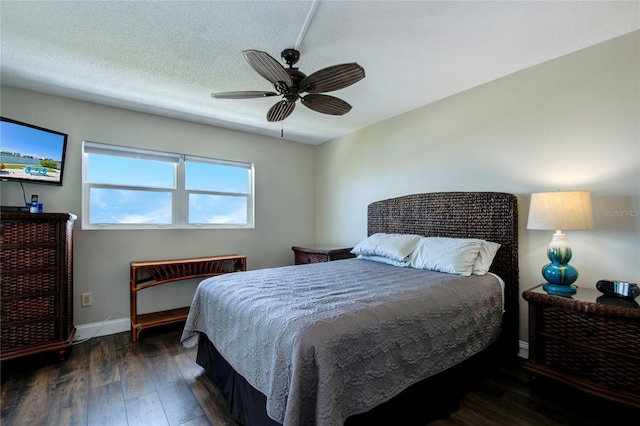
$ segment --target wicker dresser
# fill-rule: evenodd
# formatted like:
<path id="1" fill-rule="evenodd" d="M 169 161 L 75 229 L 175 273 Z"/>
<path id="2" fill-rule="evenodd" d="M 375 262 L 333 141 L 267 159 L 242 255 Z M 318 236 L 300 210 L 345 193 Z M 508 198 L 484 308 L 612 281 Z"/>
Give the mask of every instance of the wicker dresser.
<path id="1" fill-rule="evenodd" d="M 572 298 L 549 295 L 539 286 L 523 293 L 523 298 L 529 302 L 529 359 L 525 366 L 535 386 L 540 376 L 560 381 L 586 392 L 619 403 L 640 409 L 640 309 L 635 301 L 606 297 L 594 289 L 580 288 Z"/>
<path id="2" fill-rule="evenodd" d="M 351 258 L 356 257 L 349 252 L 353 249 L 349 248 L 326 246 L 307 246 L 303 247 L 297 246 L 293 246 L 292 249 L 294 252 L 294 263 L 297 265 L 303 264 L 327 262 L 335 260 Z"/>
<path id="3" fill-rule="evenodd" d="M 1 361 L 44 352 L 58 352 L 61 361 L 65 360 L 68 355 L 75 332 L 73 323 L 72 276 L 72 230 L 76 216 L 66 213 L 47 213 L 39 214 L 2 212 L 0 216 L 1 222 L 0 234 L 1 310 Z"/>

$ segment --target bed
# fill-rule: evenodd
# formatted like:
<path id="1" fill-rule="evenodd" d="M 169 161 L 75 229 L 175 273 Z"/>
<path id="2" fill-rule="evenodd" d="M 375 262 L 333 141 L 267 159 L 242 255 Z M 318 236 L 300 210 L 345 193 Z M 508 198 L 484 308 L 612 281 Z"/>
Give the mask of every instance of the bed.
<path id="1" fill-rule="evenodd" d="M 502 355 L 515 355 L 518 349 L 518 279 L 517 200 L 513 194 L 490 192 L 441 192 L 409 195 L 371 203 L 367 213 L 368 240 L 380 235 L 409 235 L 436 238 L 475 239 L 500 244 L 487 274 L 466 276 L 410 267 L 401 267 L 360 258 L 306 265 L 290 266 L 223 275 L 205 280 L 198 286 L 181 339 L 184 346 L 198 345 L 197 362 L 204 367 L 225 396 L 229 410 L 239 423 L 249 425 L 341 425 L 348 419 L 396 398 L 407 389 L 453 368 L 478 354 L 491 349 Z"/>

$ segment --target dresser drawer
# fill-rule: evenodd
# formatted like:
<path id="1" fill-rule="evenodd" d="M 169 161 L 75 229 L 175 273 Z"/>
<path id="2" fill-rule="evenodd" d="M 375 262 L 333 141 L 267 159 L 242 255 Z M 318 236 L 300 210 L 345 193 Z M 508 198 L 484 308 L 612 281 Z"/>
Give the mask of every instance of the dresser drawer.
<path id="1" fill-rule="evenodd" d="M 56 274 L 54 270 L 49 271 L 34 272 L 24 271 L 4 273 L 0 276 L 1 289 L 1 295 L 2 299 L 13 296 L 21 296 L 48 293 L 55 291 L 56 278 Z"/>
<path id="2" fill-rule="evenodd" d="M 55 315 L 55 294 L 48 295 L 29 297 L 7 299 L 3 299 L 1 303 L 1 317 L 3 323 L 9 323 L 17 321 L 26 321 L 40 319 L 53 318 Z"/>
<path id="3" fill-rule="evenodd" d="M 640 322 L 629 318 L 625 318 L 590 314 L 577 311 L 573 311 L 551 306 L 541 305 L 540 332 L 562 338 L 598 349 L 606 349 L 640 357 Z"/>
<path id="4" fill-rule="evenodd" d="M 17 269 L 24 270 L 28 269 L 49 268 L 57 266 L 57 252 L 56 247 L 34 247 L 8 248 L 4 247 L 0 252 L 0 269 L 4 271 Z"/>
<path id="5" fill-rule="evenodd" d="M 4 221 L 2 224 L 2 231 L 0 234 L 0 244 L 4 245 L 7 244 L 50 244 L 57 243 L 58 230 L 56 223 L 46 222 L 29 222 L 26 226 L 24 221 Z"/>
<path id="6" fill-rule="evenodd" d="M 591 350 L 580 347 L 552 338 L 543 338 L 541 342 L 541 363 L 554 369 L 605 387 L 631 393 L 640 397 L 640 358 L 636 352 L 636 357 L 619 356 L 603 350 Z M 606 347 L 602 345 L 601 349 Z"/>
<path id="7" fill-rule="evenodd" d="M 55 320 L 47 320 L 45 321 L 39 321 L 22 324 L 16 324 L 8 326 L 3 325 L 1 339 L 3 355 L 10 350 L 27 346 L 31 346 L 40 345 L 58 340 L 55 330 Z"/>

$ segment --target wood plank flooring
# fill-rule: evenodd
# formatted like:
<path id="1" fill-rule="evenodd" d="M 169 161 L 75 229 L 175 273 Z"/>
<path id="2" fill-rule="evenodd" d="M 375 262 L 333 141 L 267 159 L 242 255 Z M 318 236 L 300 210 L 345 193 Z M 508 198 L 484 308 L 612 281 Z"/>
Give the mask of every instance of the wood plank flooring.
<path id="1" fill-rule="evenodd" d="M 36 356 L 28 359 L 3 363 L 2 374 L 0 423 L 7 426 L 114 425 L 147 426 L 174 425 L 195 426 L 202 425 L 235 426 L 216 387 L 195 362 L 196 350 L 183 348 L 178 341 L 182 330 L 174 326 L 145 330 L 139 342 L 132 342 L 130 332 L 99 337 L 74 346 L 68 360 L 59 365 L 49 356 Z M 448 410 L 425 414 L 418 420 L 409 421 L 399 416 L 386 424 L 403 425 L 407 424 L 444 426 L 456 425 L 640 425 L 640 412 L 612 405 L 559 386 L 547 386 L 544 391 L 534 391 L 529 386 L 520 361 L 486 373 L 482 379 L 465 387 L 465 391 L 452 402 L 454 412 L 447 416 Z"/>

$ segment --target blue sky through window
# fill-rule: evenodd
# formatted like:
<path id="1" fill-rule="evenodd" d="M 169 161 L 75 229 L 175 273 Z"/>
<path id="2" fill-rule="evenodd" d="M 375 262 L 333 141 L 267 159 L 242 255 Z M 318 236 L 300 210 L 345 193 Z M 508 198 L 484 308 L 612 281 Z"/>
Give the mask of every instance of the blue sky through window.
<path id="1" fill-rule="evenodd" d="M 173 213 L 173 198 L 184 189 L 176 187 L 178 169 L 178 161 L 158 161 L 150 159 L 88 153 L 87 158 L 86 182 L 95 185 L 109 185 L 110 187 L 89 187 L 89 215 L 91 224 L 145 224 L 170 225 L 174 223 Z M 189 156 L 184 166 L 188 207 L 181 209 L 188 212 L 188 224 L 223 224 L 244 225 L 248 224 L 248 196 L 251 191 L 251 169 L 240 162 L 238 166 L 215 160 L 191 161 Z"/>
<path id="2" fill-rule="evenodd" d="M 233 224 L 247 224 L 247 199 L 244 197 L 236 197 L 202 194 L 190 194 L 189 199 L 189 223 L 196 224 L 216 223 Z"/>
<path id="3" fill-rule="evenodd" d="M 172 194 L 168 192 L 142 191 L 132 190 L 97 188 L 92 188 L 90 192 L 90 223 L 111 224 L 126 223 L 149 224 L 162 224 L 166 225 L 172 223 Z"/>

